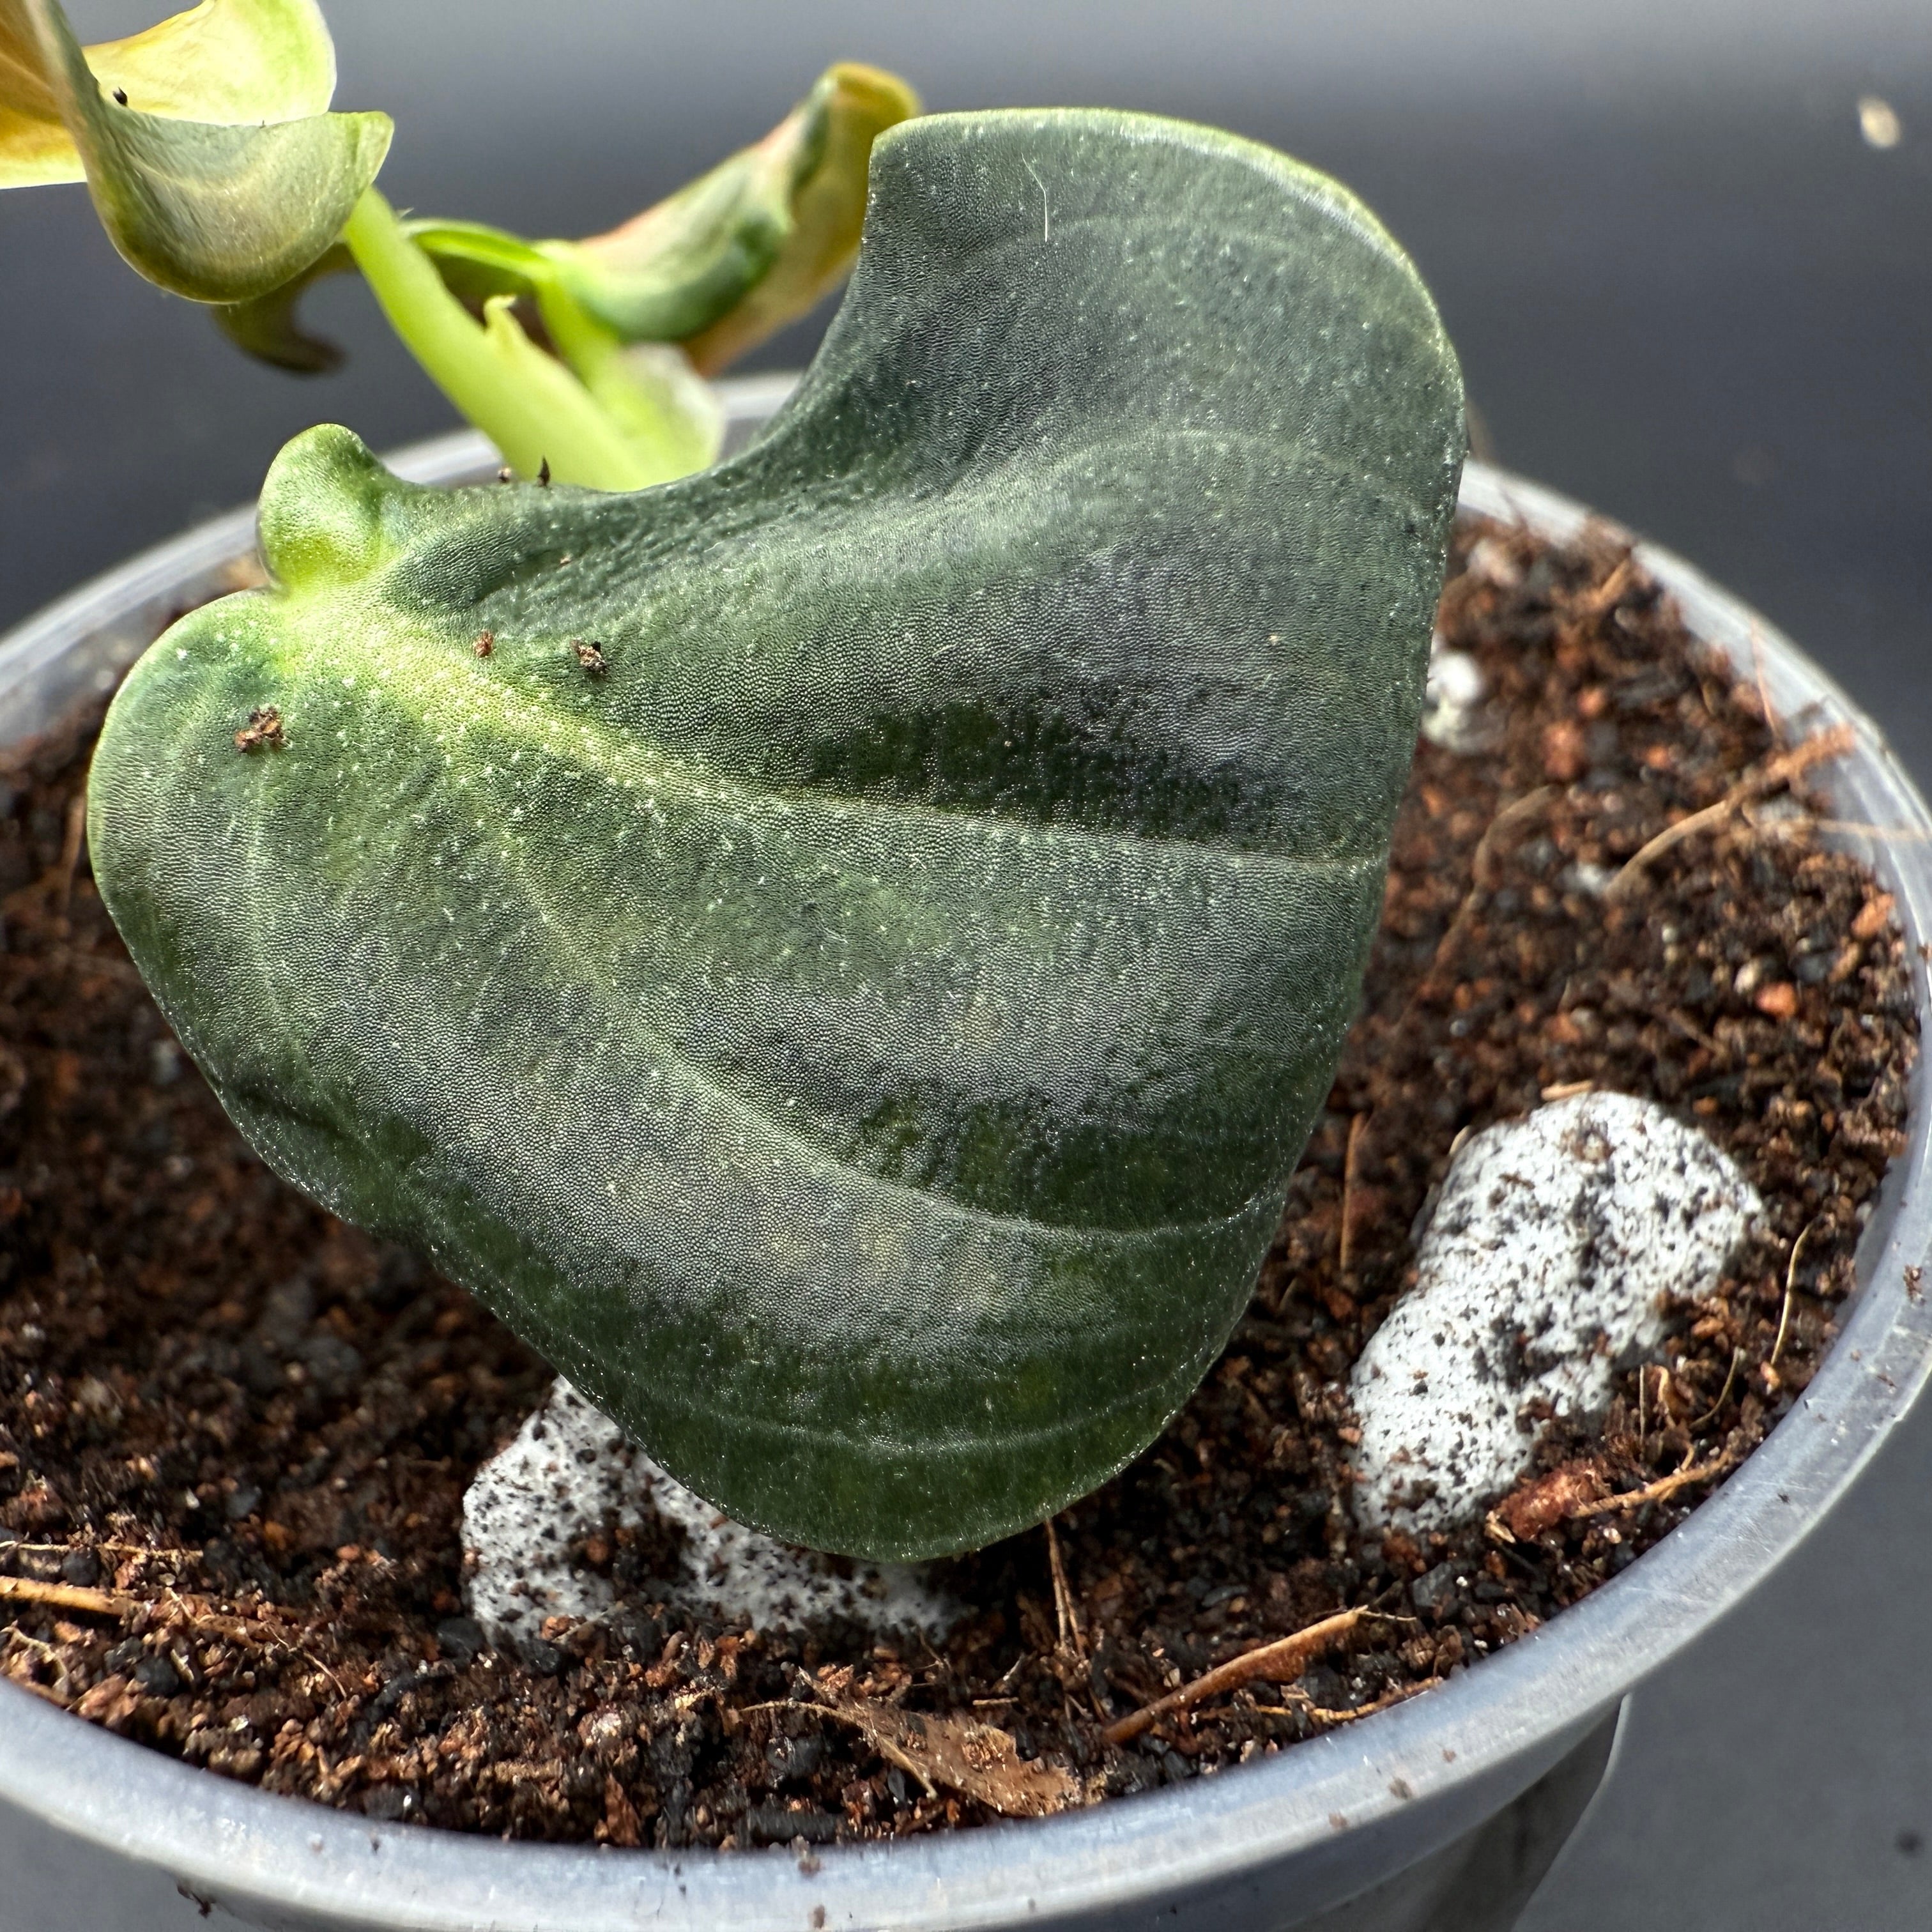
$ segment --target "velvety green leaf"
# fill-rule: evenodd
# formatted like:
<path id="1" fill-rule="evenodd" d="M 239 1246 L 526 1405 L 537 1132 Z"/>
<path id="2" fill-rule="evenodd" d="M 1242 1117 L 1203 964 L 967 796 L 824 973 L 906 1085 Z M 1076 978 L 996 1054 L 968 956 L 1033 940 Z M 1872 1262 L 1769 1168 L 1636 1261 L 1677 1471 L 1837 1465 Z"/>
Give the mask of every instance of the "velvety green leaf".
<path id="1" fill-rule="evenodd" d="M 742 1520 L 797 1540 L 878 1558 L 959 1549 L 1022 1528 L 1106 1478 L 1151 1438 L 1209 1366 L 1246 1301 L 1355 1000 L 1412 744 L 1463 441 L 1458 370 L 1425 290 L 1373 218 L 1322 176 L 1231 136 L 1122 113 L 1039 111 L 917 119 L 879 142 L 865 247 L 844 305 L 802 390 L 752 450 L 705 473 L 628 498 L 514 485 L 434 491 L 402 484 L 340 428 L 313 430 L 284 452 L 264 492 L 260 534 L 275 583 L 185 619 L 146 656 L 116 700 L 93 766 L 89 837 L 100 890 L 182 1040 L 266 1160 L 350 1220 L 416 1243 L 486 1300 L 682 1479 Z M 272 705 L 280 740 L 239 751 L 236 731 Z"/>
<path id="2" fill-rule="evenodd" d="M 328 106 L 335 82 L 334 51 L 322 14 L 313 0 L 202 0 L 202 3 L 134 36 L 87 47 L 86 62 L 106 94 L 119 88 L 133 106 L 149 114 L 211 123 L 259 124 L 321 115 Z M 82 157 L 62 120 L 57 75 L 30 20 L 26 0 L 0 0 L 0 188 L 83 179 Z"/>
<path id="3" fill-rule="evenodd" d="M 232 303 L 268 292 L 298 274 L 332 243 L 385 156 L 392 128 L 386 116 L 321 114 L 254 126 L 170 118 L 118 103 L 101 88 L 55 0 L 0 0 L 8 10 L 10 43 L 32 48 L 82 163 L 95 208 L 116 248 L 137 271 L 173 292 L 208 303 Z"/>

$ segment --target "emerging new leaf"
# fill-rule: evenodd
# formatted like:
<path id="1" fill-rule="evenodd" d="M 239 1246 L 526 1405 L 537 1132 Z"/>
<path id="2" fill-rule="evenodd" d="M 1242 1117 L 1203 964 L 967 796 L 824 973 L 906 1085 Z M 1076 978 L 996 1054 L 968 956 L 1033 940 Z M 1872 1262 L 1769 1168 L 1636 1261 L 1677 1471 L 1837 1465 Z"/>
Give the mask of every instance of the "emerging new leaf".
<path id="1" fill-rule="evenodd" d="M 987 1542 L 1092 1489 L 1148 1442 L 1209 1366 L 1244 1306 L 1352 1010 L 1412 743 L 1463 440 L 1457 366 L 1422 284 L 1375 220 L 1334 184 L 1266 149 L 1211 131 L 1124 113 L 1041 111 L 914 120 L 879 141 L 861 262 L 823 350 L 795 398 L 750 452 L 708 472 L 627 498 L 516 485 L 436 491 L 400 483 L 339 428 L 310 431 L 278 459 L 261 509 L 273 586 L 199 611 L 158 643 L 118 696 L 94 764 L 89 836 L 100 888 L 169 1016 L 244 1130 L 274 1166 L 352 1220 L 415 1242 L 485 1299 L 677 1474 L 737 1517 L 793 1540 L 872 1557 L 914 1557 Z"/>
<path id="2" fill-rule="evenodd" d="M 265 294 L 300 273 L 334 241 L 354 204 L 380 167 L 392 130 L 385 115 L 325 113 L 334 78 L 333 54 L 318 14 L 305 0 L 213 0 L 134 39 L 92 50 L 104 62 L 98 73 L 72 34 L 57 0 L 0 0 L 0 187 L 85 176 L 102 225 L 129 264 L 163 287 L 205 303 L 232 303 Z"/>

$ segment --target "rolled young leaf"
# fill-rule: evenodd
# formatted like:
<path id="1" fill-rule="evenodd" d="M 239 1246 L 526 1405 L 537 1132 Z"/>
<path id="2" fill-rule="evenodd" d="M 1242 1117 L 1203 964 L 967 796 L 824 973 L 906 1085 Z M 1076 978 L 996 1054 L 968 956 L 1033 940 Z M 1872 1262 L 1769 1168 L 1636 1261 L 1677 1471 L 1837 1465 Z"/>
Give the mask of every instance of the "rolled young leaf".
<path id="1" fill-rule="evenodd" d="M 300 273 L 334 241 L 358 197 L 373 180 L 386 152 L 392 126 L 383 114 L 326 114 L 248 126 L 174 118 L 121 104 L 103 91 L 56 0 L 0 0 L 7 13 L 8 48 L 25 47 L 33 57 L 81 159 L 95 209 L 117 250 L 140 273 L 172 291 L 206 303 L 231 303 L 264 294 Z"/>
<path id="2" fill-rule="evenodd" d="M 679 337 L 700 372 L 713 375 L 788 323 L 809 313 L 848 273 L 856 254 L 866 206 L 868 160 L 872 144 L 884 130 L 920 111 L 917 94 L 896 76 L 860 63 L 842 63 L 830 70 L 798 113 L 804 116 L 821 103 L 825 125 L 814 164 L 794 182 L 790 197 L 787 231 L 766 272 L 698 330 Z"/>
<path id="3" fill-rule="evenodd" d="M 1270 151 L 1213 131 L 1125 113 L 1028 111 L 914 120 L 879 141 L 864 248 L 844 304 L 800 392 L 750 451 L 702 475 L 627 498 L 514 485 L 428 490 L 388 475 L 344 430 L 312 430 L 278 459 L 260 513 L 273 586 L 200 610 L 153 646 L 116 699 L 92 767 L 88 832 L 100 887 L 171 1022 L 265 1160 L 347 1219 L 416 1244 L 487 1301 L 680 1478 L 739 1519 L 794 1540 L 879 1558 L 956 1550 L 1024 1527 L 1106 1479 L 1150 1439 L 1209 1367 L 1246 1302 L 1356 999 L 1413 736 L 1464 438 L 1457 366 L 1424 288 L 1374 218 L 1336 184 Z"/>
<path id="4" fill-rule="evenodd" d="M 140 112 L 205 122 L 255 125 L 320 115 L 328 109 L 336 82 L 333 46 L 315 0 L 202 0 L 200 4 L 134 36 L 86 47 L 85 61 L 106 92 L 119 89 Z M 83 180 L 82 159 L 62 120 L 57 88 L 22 0 L 0 0 L 0 188 Z"/>
<path id="5" fill-rule="evenodd" d="M 881 133 L 919 112 L 919 97 L 898 76 L 858 63 L 830 68 L 801 104 L 764 139 L 616 230 L 582 242 L 542 244 L 558 262 L 578 300 L 625 340 L 690 340 L 698 367 L 713 373 L 788 322 L 806 314 L 848 273 L 859 244 L 872 146 Z"/>

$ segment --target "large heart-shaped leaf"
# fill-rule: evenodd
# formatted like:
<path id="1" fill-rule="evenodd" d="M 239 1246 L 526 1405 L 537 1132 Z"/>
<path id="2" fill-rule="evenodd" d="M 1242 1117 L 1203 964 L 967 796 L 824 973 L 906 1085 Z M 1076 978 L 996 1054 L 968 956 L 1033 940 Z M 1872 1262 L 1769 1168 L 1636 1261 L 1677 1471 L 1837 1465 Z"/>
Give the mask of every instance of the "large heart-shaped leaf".
<path id="1" fill-rule="evenodd" d="M 1323 177 L 1232 136 L 1126 114 L 1042 111 L 916 120 L 879 142 L 860 266 L 812 371 L 762 442 L 719 469 L 628 498 L 515 485 L 432 491 L 400 483 L 339 428 L 310 431 L 278 460 L 261 509 L 273 586 L 197 612 L 154 646 L 116 698 L 94 766 L 89 836 L 101 890 L 166 1010 L 237 1121 L 273 1166 L 352 1220 L 414 1241 L 489 1302 L 681 1478 L 740 1518 L 794 1540 L 879 1558 L 982 1544 L 1091 1489 L 1150 1440 L 1210 1364 L 1245 1304 L 1355 1000 L 1414 730 L 1463 438 L 1457 368 L 1424 289 L 1372 216 Z"/>
<path id="2" fill-rule="evenodd" d="M 385 158 L 392 128 L 386 115 L 305 112 L 299 118 L 274 118 L 333 88 L 333 56 L 319 18 L 308 6 L 233 7 L 211 16 L 184 15 L 153 31 L 144 66 L 129 56 L 123 69 L 150 74 L 153 103 L 93 70 L 56 0 L 0 0 L 0 105 L 13 112 L 0 132 L 0 187 L 28 180 L 72 178 L 44 139 L 44 106 L 57 113 L 109 238 L 131 266 L 160 285 L 197 301 L 227 304 L 260 296 L 299 274 L 333 242 Z M 206 100 L 210 118 L 183 118 L 178 109 Z M 236 64 L 214 82 L 202 80 L 229 56 Z M 259 87 L 259 112 L 248 112 Z"/>

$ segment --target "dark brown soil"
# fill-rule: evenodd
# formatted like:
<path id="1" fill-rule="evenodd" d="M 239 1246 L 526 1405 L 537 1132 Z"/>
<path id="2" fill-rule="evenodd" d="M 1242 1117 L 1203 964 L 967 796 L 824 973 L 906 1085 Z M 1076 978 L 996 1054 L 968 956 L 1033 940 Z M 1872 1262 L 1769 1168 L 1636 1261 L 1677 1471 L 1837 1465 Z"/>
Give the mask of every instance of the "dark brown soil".
<path id="1" fill-rule="evenodd" d="M 1668 1529 L 1786 1413 L 1817 1364 L 1881 1170 L 1898 1150 L 1916 1030 L 1909 968 L 1888 902 L 1858 862 L 1826 849 L 1780 772 L 1755 682 L 1695 652 L 1666 602 L 1607 539 L 1552 551 L 1518 532 L 1466 530 L 1442 626 L 1488 673 L 1498 740 L 1477 756 L 1422 746 L 1403 812 L 1365 1006 L 1247 1319 L 1186 1411 L 1122 1478 L 1057 1520 L 1064 1598 L 1037 1532 L 961 1563 L 952 1583 L 978 1610 L 945 1648 L 694 1628 L 638 1595 L 613 1628 L 547 1627 L 539 1669 L 483 1650 L 460 1598 L 459 1501 L 472 1472 L 542 1397 L 548 1371 L 464 1294 L 333 1221 L 274 1180 L 241 1144 L 148 1001 L 88 882 L 79 814 L 86 730 L 40 746 L 0 792 L 0 1664 L 16 1682 L 116 1730 L 230 1776 L 377 1815 L 530 1838 L 739 1845 L 901 1834 L 992 1815 L 958 1774 L 922 1789 L 908 1717 L 970 1716 L 1092 1800 L 1268 1754 L 1460 1670 L 1616 1575 Z M 1582 1082 L 1657 1098 L 1700 1124 L 1742 1164 L 1768 1203 L 1768 1234 L 1709 1300 L 1679 1308 L 1658 1364 L 1628 1376 L 1602 1430 L 1550 1431 L 1536 1476 L 1460 1539 L 1365 1544 L 1349 1514 L 1348 1366 L 1410 1276 L 1411 1226 L 1459 1136 Z M 1337 1639 L 1113 1744 L 1106 1727 L 1239 1654 L 1353 1606 L 1371 1611 Z M 1750 806 L 1673 846 L 1607 899 L 1600 882 L 1663 828 L 1751 779 Z M 1688 1467 L 1699 1476 L 1646 1502 L 1636 1493 Z"/>

